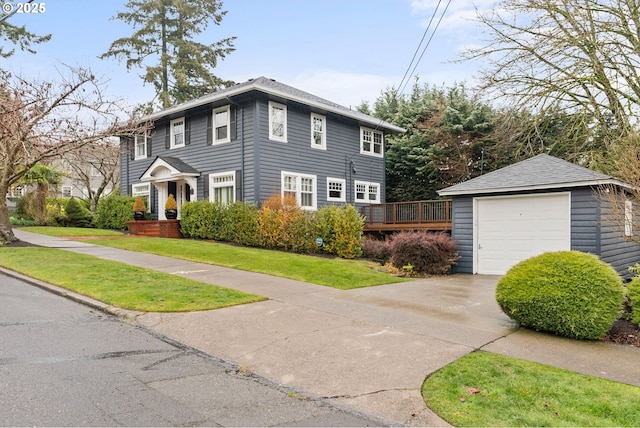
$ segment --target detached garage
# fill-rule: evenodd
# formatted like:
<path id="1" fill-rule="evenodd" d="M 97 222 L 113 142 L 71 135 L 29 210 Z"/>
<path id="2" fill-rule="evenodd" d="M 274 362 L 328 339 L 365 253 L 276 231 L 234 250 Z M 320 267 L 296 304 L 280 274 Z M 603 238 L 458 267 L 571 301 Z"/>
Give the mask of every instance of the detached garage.
<path id="1" fill-rule="evenodd" d="M 611 177 L 548 155 L 543 154 L 490 173 L 441 190 L 439 195 L 453 198 L 452 227 L 452 237 L 456 240 L 461 258 L 455 268 L 456 273 L 503 274 L 511 267 L 520 261 L 548 251 L 575 250 L 596 254 L 604 261 L 611 264 L 623 276 L 628 276 L 628 267 L 640 261 L 640 246 L 631 240 L 634 230 L 624 226 L 624 222 L 607 221 L 607 202 L 598 197 L 603 185 L 628 187 Z M 629 202 L 627 214 L 630 226 L 633 207 Z"/>

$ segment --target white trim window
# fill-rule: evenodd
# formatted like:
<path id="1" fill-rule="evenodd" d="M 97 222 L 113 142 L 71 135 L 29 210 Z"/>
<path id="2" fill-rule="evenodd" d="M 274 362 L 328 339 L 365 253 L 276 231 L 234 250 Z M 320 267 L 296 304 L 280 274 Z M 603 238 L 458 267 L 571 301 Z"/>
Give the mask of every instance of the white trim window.
<path id="1" fill-rule="evenodd" d="M 234 171 L 220 173 L 210 174 L 209 179 L 210 185 L 209 200 L 215 203 L 219 203 L 223 205 L 228 205 L 234 203 L 236 200 L 236 172 Z"/>
<path id="2" fill-rule="evenodd" d="M 383 148 L 384 138 L 382 132 L 367 128 L 360 128 L 360 153 L 374 156 L 379 157 L 383 157 Z"/>
<path id="3" fill-rule="evenodd" d="M 184 147 L 185 143 L 185 121 L 184 117 L 175 119 L 170 122 L 170 148 Z"/>
<path id="4" fill-rule="evenodd" d="M 362 203 L 380 203 L 380 183 L 367 182 L 359 181 L 354 181 L 355 187 L 355 201 Z"/>
<path id="5" fill-rule="evenodd" d="M 625 200 L 624 219 L 624 236 L 629 237 L 633 236 L 633 202 L 630 200 Z"/>
<path id="6" fill-rule="evenodd" d="M 308 210 L 317 210 L 317 176 L 283 171 L 281 173 L 281 183 L 282 195 L 283 199 L 286 195 L 290 195 L 294 197 L 301 208 Z"/>
<path id="7" fill-rule="evenodd" d="M 311 113 L 311 147 L 323 150 L 326 150 L 326 117 L 324 116 L 313 113 Z"/>
<path id="8" fill-rule="evenodd" d="M 231 141 L 230 136 L 230 107 L 229 105 L 213 110 L 213 144 L 217 144 L 229 142 Z"/>
<path id="9" fill-rule="evenodd" d="M 147 133 L 143 134 L 139 134 L 134 136 L 135 155 L 134 158 L 136 160 L 143 159 L 147 158 Z"/>
<path id="10" fill-rule="evenodd" d="M 269 139 L 274 141 L 287 142 L 287 106 L 282 104 L 269 101 Z"/>
<path id="11" fill-rule="evenodd" d="M 346 202 L 346 191 L 345 193 L 346 185 L 346 180 L 337 178 L 333 178 L 327 177 L 327 201 L 338 202 Z"/>
<path id="12" fill-rule="evenodd" d="M 149 182 L 144 184 L 136 184 L 132 185 L 132 197 L 135 198 L 139 196 L 142 198 L 145 203 L 147 210 L 147 212 L 151 212 L 150 193 L 151 188 Z"/>

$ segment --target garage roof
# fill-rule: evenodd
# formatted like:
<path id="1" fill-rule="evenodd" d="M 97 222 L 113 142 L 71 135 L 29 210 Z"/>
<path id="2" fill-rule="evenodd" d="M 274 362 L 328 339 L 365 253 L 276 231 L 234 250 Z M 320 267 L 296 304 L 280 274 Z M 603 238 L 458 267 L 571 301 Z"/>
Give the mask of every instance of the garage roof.
<path id="1" fill-rule="evenodd" d="M 441 196 L 449 196 L 494 193 L 501 193 L 518 191 L 572 187 L 595 186 L 609 184 L 625 187 L 630 187 L 612 177 L 546 154 L 541 154 L 536 156 L 495 171 L 443 189 L 438 192 Z"/>

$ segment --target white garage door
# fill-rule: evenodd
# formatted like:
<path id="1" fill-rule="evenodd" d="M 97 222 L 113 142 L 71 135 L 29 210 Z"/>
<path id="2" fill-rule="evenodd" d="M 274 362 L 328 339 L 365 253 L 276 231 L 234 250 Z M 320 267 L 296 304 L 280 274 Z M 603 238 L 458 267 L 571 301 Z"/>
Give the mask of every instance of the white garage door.
<path id="1" fill-rule="evenodd" d="M 475 221 L 475 245 L 474 260 L 475 272 L 481 274 L 504 274 L 510 267 L 527 258 L 549 251 L 570 250 L 570 192 L 557 193 L 529 196 L 485 198 L 476 198 Z"/>

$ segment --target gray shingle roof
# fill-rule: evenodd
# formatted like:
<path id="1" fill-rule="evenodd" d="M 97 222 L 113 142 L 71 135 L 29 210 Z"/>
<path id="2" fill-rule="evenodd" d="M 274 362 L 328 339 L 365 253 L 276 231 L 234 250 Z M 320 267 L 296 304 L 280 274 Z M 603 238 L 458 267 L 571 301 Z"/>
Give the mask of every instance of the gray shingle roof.
<path id="1" fill-rule="evenodd" d="M 392 124 L 335 103 L 266 77 L 259 77 L 210 94 L 143 117 L 140 121 L 152 121 L 210 103 L 226 99 L 226 98 L 256 90 L 283 99 L 302 103 L 325 111 L 330 112 L 354 119 L 375 128 L 396 132 L 405 132 L 405 129 Z"/>
<path id="2" fill-rule="evenodd" d="M 565 187 L 575 187 L 606 184 L 624 185 L 613 177 L 585 168 L 546 154 L 541 154 L 536 156 L 495 171 L 443 189 L 437 192 L 442 196 L 466 195 L 488 193 L 499 193 L 515 191 L 558 188 Z"/>
<path id="3" fill-rule="evenodd" d="M 200 174 L 200 172 L 194 168 L 184 162 L 178 158 L 166 156 L 158 156 L 158 158 L 164 161 L 171 166 L 182 173 L 191 174 Z"/>

